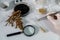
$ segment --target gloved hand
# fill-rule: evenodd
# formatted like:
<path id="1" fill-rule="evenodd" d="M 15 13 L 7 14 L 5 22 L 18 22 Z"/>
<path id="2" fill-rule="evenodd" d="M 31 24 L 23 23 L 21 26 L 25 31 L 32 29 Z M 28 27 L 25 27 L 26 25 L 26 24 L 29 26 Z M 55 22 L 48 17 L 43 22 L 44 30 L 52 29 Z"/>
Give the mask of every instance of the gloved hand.
<path id="1" fill-rule="evenodd" d="M 58 19 L 55 19 L 51 16 L 47 16 L 48 20 L 54 25 L 54 29 L 55 31 L 54 32 L 60 35 L 60 13 L 59 13 L 55 15 L 57 18 Z"/>

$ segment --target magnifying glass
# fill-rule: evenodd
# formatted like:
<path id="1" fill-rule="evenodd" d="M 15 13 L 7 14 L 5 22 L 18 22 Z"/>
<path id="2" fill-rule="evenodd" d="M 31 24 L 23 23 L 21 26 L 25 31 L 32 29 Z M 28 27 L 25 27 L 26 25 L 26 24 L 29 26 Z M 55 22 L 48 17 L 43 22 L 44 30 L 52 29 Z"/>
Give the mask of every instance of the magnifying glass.
<path id="1" fill-rule="evenodd" d="M 21 32 L 17 32 L 9 34 L 7 34 L 7 38 L 8 37 L 20 34 L 24 33 L 26 36 L 30 36 L 29 37 L 34 35 L 35 33 L 35 27 L 31 25 L 26 25 L 28 26 L 25 26 L 23 31 Z"/>

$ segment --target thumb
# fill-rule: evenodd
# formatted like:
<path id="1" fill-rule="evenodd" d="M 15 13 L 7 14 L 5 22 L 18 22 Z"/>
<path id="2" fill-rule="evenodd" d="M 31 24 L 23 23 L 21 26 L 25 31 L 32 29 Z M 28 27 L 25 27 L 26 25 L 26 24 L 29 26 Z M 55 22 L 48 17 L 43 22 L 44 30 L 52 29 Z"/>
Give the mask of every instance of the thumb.
<path id="1" fill-rule="evenodd" d="M 52 22 L 53 24 L 55 21 L 55 19 L 51 16 L 47 16 L 48 20 Z"/>

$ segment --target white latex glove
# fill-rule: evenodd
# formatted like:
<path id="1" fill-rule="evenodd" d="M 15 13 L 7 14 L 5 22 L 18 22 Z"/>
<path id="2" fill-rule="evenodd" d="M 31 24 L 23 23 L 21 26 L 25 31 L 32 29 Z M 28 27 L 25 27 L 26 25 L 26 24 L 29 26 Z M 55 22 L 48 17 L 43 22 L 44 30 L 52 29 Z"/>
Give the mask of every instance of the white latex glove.
<path id="1" fill-rule="evenodd" d="M 60 13 L 56 14 L 57 18 L 57 20 L 55 19 L 51 16 L 47 16 L 48 20 L 54 25 L 55 34 L 56 33 L 60 35 L 60 14 L 58 14 Z"/>

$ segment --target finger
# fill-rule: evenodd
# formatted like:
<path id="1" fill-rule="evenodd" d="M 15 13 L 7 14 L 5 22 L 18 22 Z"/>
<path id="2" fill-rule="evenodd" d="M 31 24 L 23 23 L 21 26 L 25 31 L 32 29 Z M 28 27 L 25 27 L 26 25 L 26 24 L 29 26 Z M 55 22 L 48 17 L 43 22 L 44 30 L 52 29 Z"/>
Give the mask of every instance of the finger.
<path id="1" fill-rule="evenodd" d="M 60 14 L 56 14 L 57 18 L 60 19 Z"/>
<path id="2" fill-rule="evenodd" d="M 51 13 L 46 14 L 52 17 L 52 18 L 56 20 L 57 18 L 57 16 L 52 13 L 56 13 L 55 12 L 51 12 Z"/>
<path id="3" fill-rule="evenodd" d="M 52 22 L 56 20 L 52 17 L 50 16 L 49 16 L 46 17 Z"/>

